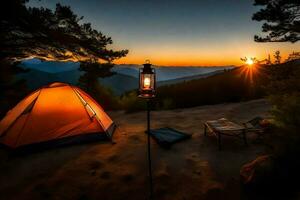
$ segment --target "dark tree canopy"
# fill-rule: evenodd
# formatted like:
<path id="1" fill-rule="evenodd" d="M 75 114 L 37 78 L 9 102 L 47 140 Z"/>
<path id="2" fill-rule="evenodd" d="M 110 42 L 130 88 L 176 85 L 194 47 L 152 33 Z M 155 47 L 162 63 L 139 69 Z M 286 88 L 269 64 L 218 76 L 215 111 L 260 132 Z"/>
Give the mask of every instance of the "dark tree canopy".
<path id="1" fill-rule="evenodd" d="M 90 23 L 79 23 L 83 18 L 74 14 L 70 7 L 57 4 L 55 11 L 45 8 L 29 8 L 25 5 L 28 0 L 5 0 L 6 3 L 1 6 L 0 34 L 1 58 L 15 58 L 20 59 L 26 57 L 38 57 L 43 59 L 58 60 L 71 60 L 75 61 L 90 60 L 103 60 L 106 62 L 110 62 L 114 60 L 125 56 L 128 52 L 127 50 L 115 51 L 108 48 L 108 45 L 112 44 L 112 39 L 104 35 L 100 32 L 92 28 Z"/>
<path id="2" fill-rule="evenodd" d="M 113 75 L 114 73 L 109 70 L 113 67 L 113 64 L 107 63 L 100 64 L 97 62 L 85 61 L 80 63 L 80 67 L 79 70 L 85 72 L 79 79 L 79 85 L 84 89 L 90 93 L 92 93 L 91 89 L 92 90 L 99 82 L 98 83 L 98 78 L 102 77 L 107 77 Z"/>
<path id="3" fill-rule="evenodd" d="M 110 69 L 113 65 L 111 61 L 126 56 L 128 50 L 115 51 L 108 48 L 112 43 L 112 39 L 93 29 L 90 23 L 79 23 L 83 18 L 74 14 L 70 7 L 57 4 L 55 11 L 45 8 L 32 8 L 26 7 L 26 3 L 30 0 L 4 0 L 0 7 L 0 91 L 2 92 L 0 96 L 0 117 L 13 106 L 29 92 L 25 80 L 19 80 L 14 76 L 25 71 L 18 66 L 18 60 L 29 57 L 35 57 L 47 60 L 58 60 L 62 61 L 66 60 L 79 61 L 82 63 L 80 69 L 86 73 L 80 79 L 83 86 L 90 87 L 94 94 L 98 94 L 99 90 L 98 77 L 102 77 L 111 75 Z"/>
<path id="4" fill-rule="evenodd" d="M 258 21 L 266 21 L 262 26 L 262 32 L 266 33 L 263 37 L 255 35 L 254 39 L 257 42 L 290 42 L 294 43 L 300 40 L 300 0 L 255 0 L 254 6 L 262 6 L 264 7 L 253 15 L 252 19 Z"/>

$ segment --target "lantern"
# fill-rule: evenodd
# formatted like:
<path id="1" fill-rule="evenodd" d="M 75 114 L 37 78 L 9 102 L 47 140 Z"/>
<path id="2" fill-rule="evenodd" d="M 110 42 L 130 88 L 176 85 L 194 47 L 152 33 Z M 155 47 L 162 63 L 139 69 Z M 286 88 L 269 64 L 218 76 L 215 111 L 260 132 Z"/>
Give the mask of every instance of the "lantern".
<path id="1" fill-rule="evenodd" d="M 144 67 L 139 69 L 139 97 L 143 98 L 147 100 L 147 132 L 146 130 L 147 136 L 147 140 L 148 160 L 149 180 L 149 184 L 150 188 L 149 189 L 150 193 L 149 198 L 151 200 L 153 199 L 153 186 L 151 161 L 151 157 L 150 136 L 150 103 L 151 99 L 155 97 L 156 89 L 156 85 L 155 81 L 156 81 L 155 73 L 155 69 L 151 67 L 150 61 L 146 59 L 146 64 L 145 62 Z"/>
<path id="2" fill-rule="evenodd" d="M 156 86 L 155 80 L 156 81 L 155 73 L 155 69 L 150 67 L 152 66 L 151 65 L 149 60 L 147 60 L 145 64 L 143 64 L 144 67 L 139 69 L 139 97 L 144 98 L 155 98 Z"/>

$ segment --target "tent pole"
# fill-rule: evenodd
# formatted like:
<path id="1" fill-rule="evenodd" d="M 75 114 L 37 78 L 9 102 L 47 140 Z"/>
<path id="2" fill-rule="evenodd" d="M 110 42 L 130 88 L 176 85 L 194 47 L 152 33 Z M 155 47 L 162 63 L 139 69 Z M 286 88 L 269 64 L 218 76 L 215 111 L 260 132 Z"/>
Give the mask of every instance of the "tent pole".
<path id="1" fill-rule="evenodd" d="M 152 177 L 151 160 L 151 154 L 150 137 L 150 99 L 147 99 L 147 140 L 148 156 L 148 164 L 149 176 L 150 194 L 149 199 L 152 200 L 153 198 L 153 184 Z"/>

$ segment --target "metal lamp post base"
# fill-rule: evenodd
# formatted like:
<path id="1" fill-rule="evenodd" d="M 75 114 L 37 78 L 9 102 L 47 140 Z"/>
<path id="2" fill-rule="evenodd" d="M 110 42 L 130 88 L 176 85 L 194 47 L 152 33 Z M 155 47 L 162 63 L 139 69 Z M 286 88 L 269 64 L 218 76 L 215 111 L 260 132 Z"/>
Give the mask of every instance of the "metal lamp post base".
<path id="1" fill-rule="evenodd" d="M 153 198 L 153 185 L 152 174 L 152 170 L 151 155 L 150 132 L 150 99 L 148 99 L 147 102 L 147 143 L 148 159 L 148 164 L 149 176 L 150 192 L 149 199 L 152 200 Z"/>

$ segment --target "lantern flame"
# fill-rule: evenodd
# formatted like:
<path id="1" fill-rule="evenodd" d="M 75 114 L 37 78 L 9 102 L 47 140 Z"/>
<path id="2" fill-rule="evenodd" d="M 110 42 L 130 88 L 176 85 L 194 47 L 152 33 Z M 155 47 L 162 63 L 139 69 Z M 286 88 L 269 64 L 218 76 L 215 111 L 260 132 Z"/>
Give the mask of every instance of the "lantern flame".
<path id="1" fill-rule="evenodd" d="M 149 89 L 151 84 L 151 81 L 149 77 L 145 77 L 144 82 L 144 88 Z"/>

